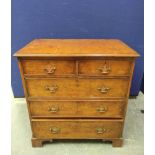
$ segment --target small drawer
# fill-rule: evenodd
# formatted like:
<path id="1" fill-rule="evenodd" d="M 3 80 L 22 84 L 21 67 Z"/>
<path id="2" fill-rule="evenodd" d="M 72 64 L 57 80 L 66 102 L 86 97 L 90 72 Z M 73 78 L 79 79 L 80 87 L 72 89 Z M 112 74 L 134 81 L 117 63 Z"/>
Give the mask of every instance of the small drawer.
<path id="1" fill-rule="evenodd" d="M 119 60 L 115 59 L 117 60 L 80 60 L 79 63 L 79 75 L 97 76 L 128 76 L 130 75 L 131 67 L 131 61 L 123 60 Z"/>
<path id="2" fill-rule="evenodd" d="M 75 65 L 75 61 L 70 60 L 66 61 L 60 60 L 38 60 L 32 59 L 34 60 L 25 59 L 27 60 L 22 60 L 22 62 L 23 70 L 24 74 L 29 75 L 46 75 L 50 76 L 59 75 L 74 75 L 76 71 Z"/>
<path id="3" fill-rule="evenodd" d="M 123 118 L 124 110 L 124 102 L 122 101 L 31 101 L 30 103 L 29 101 L 30 107 L 31 115 L 33 118 L 42 117 L 56 118 L 61 117 L 59 118 L 72 117 L 93 117 L 100 118 L 98 117 L 105 118 Z"/>
<path id="4" fill-rule="evenodd" d="M 91 78 L 86 79 L 82 79 L 66 78 L 27 78 L 26 81 L 28 92 L 29 97 L 43 97 L 60 98 L 58 99 L 65 98 L 92 98 L 112 98 L 110 97 L 122 98 L 126 97 L 128 88 L 128 84 L 129 80 L 125 78 L 121 79 L 89 79 Z"/>
<path id="5" fill-rule="evenodd" d="M 123 120 L 112 120 L 88 119 L 50 119 L 52 120 L 44 119 L 34 119 L 33 118 L 32 123 L 33 136 L 37 138 L 44 139 L 81 139 L 90 138 L 94 139 L 111 138 L 120 138 L 122 135 Z"/>

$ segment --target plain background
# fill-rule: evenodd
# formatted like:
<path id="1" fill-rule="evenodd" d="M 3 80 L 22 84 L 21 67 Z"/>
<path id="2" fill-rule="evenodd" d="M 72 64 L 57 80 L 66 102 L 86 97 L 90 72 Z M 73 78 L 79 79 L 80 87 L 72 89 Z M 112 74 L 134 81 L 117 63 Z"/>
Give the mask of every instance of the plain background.
<path id="1" fill-rule="evenodd" d="M 41 0 L 13 0 L 12 3 L 12 55 L 18 50 L 24 46 L 29 42 L 36 38 L 115 38 L 120 39 L 136 50 L 140 53 L 141 57 L 137 59 L 131 89 L 130 95 L 138 95 L 140 89 L 143 72 L 144 66 L 143 68 L 144 38 L 144 10 L 143 0 Z M 22 84 L 16 59 L 12 57 L 12 86 L 15 97 L 23 97 L 24 95 L 22 87 Z"/>

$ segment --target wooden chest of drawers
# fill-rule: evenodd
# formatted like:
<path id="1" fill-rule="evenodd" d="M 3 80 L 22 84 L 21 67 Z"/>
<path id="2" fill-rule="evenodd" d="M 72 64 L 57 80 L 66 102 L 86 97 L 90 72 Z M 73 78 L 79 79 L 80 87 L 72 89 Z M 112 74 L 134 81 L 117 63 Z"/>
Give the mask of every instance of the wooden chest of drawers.
<path id="1" fill-rule="evenodd" d="M 98 39 L 38 39 L 33 41 L 16 53 L 15 56 L 17 56 L 21 75 L 28 108 L 32 131 L 32 146 L 42 146 L 43 141 L 51 141 L 54 139 L 99 139 L 112 141 L 113 146 L 122 146 L 122 136 L 129 93 L 134 66 L 135 62 L 135 58 L 139 56 L 135 51 L 119 40 L 109 39 L 110 40 Z"/>

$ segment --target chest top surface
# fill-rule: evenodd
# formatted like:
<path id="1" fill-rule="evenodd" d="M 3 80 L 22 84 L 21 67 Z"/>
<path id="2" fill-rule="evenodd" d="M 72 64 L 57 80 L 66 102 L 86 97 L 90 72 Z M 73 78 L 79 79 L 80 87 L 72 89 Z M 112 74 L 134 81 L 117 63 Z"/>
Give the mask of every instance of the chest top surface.
<path id="1" fill-rule="evenodd" d="M 123 42 L 119 40 L 115 39 L 35 39 L 24 47 L 18 51 L 16 53 L 14 56 L 21 57 L 92 57 L 90 56 L 97 57 L 101 57 L 99 56 L 108 57 L 138 57 L 139 55 L 137 52 L 128 46 Z"/>

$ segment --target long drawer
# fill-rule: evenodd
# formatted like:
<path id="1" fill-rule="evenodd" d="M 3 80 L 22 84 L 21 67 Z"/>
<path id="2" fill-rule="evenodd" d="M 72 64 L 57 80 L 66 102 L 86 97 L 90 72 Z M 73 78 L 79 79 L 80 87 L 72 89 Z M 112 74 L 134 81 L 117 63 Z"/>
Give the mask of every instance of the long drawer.
<path id="1" fill-rule="evenodd" d="M 49 97 L 66 98 L 64 97 L 73 98 L 105 98 L 118 97 L 122 98 L 126 97 L 127 93 L 128 86 L 129 80 L 124 78 L 125 79 L 89 79 L 91 78 L 86 79 L 66 78 L 29 78 L 27 79 L 26 80 L 27 88 L 29 97 Z"/>
<path id="2" fill-rule="evenodd" d="M 123 118 L 124 110 L 124 102 L 122 101 L 31 101 L 29 103 L 31 114 L 32 117 L 35 118 L 39 117 L 44 118 L 46 117 L 51 118 L 59 118 L 76 117 L 80 117 L 87 118 L 85 117 L 108 118 Z"/>
<path id="3" fill-rule="evenodd" d="M 37 138 L 44 139 L 59 139 L 63 138 L 69 139 L 88 138 L 93 139 L 112 138 L 120 138 L 122 135 L 122 129 L 123 121 L 121 120 L 114 120 L 86 119 L 49 119 L 51 120 L 45 119 L 34 119 L 33 118 L 32 123 L 33 136 Z"/>

